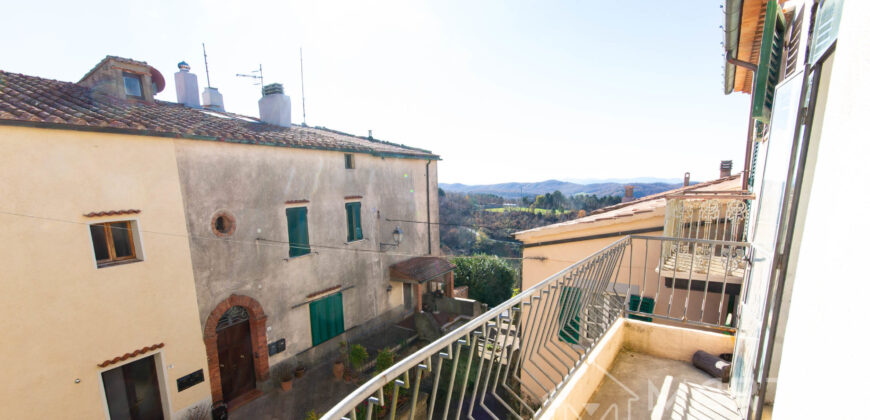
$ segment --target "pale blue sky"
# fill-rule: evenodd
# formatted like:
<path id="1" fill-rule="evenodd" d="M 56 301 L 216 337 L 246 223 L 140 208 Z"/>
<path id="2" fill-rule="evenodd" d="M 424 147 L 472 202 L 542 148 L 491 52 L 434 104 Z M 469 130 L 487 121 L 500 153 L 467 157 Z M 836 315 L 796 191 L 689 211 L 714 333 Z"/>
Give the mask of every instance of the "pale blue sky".
<path id="1" fill-rule="evenodd" d="M 695 181 L 716 178 L 720 159 L 734 159 L 735 172 L 742 169 L 749 96 L 722 94 L 722 12 L 717 1 L 433 1 L 428 3 L 412 1 L 244 1 L 69 1 L 7 2 L 0 34 L 0 69 L 75 82 L 107 53 L 146 61 L 162 72 L 169 83 L 159 99 L 175 101 L 173 76 L 178 61 L 185 59 L 206 86 L 200 42 L 207 44 L 212 85 L 223 93 L 227 110 L 257 116 L 258 88 L 234 74 L 253 70 L 262 62 L 266 83 L 281 82 L 293 100 L 293 122 L 302 122 L 299 74 L 299 46 L 304 48 L 307 123 L 363 135 L 371 128 L 376 138 L 425 148 L 441 155 L 439 182 L 487 183 L 575 178 L 681 177 L 688 170 Z"/>

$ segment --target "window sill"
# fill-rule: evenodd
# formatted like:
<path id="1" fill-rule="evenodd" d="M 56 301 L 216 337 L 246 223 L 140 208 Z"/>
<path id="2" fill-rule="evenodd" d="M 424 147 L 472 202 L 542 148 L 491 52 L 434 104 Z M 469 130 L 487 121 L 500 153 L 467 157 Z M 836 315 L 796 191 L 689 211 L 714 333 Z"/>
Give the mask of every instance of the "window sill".
<path id="1" fill-rule="evenodd" d="M 312 252 L 314 251 L 305 254 L 289 257 L 284 258 L 284 261 L 290 261 L 295 260 L 314 255 L 317 252 Z"/>
<path id="2" fill-rule="evenodd" d="M 142 260 L 137 258 L 133 259 L 123 260 L 103 263 L 98 263 L 97 267 L 98 269 L 123 265 L 140 262 L 144 260 Z"/>
<path id="3" fill-rule="evenodd" d="M 363 239 L 360 239 L 352 241 L 347 241 L 343 244 L 348 245 L 359 243 L 366 241 L 366 238 L 361 238 Z"/>

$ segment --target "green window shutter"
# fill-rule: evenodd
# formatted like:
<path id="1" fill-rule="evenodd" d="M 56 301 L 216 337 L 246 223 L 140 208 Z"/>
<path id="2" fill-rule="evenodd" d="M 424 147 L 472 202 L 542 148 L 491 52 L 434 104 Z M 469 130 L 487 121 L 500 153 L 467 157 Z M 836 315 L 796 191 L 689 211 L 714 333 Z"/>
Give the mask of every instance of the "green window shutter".
<path id="1" fill-rule="evenodd" d="M 816 20 L 813 27 L 812 42 L 809 64 L 815 64 L 822 55 L 833 43 L 837 38 L 844 0 L 824 0 L 819 7 L 816 14 Z"/>
<path id="2" fill-rule="evenodd" d="M 309 239 L 308 235 L 307 208 L 304 207 L 286 208 L 286 215 L 288 227 L 288 235 L 290 246 L 289 256 L 292 257 L 303 255 L 310 253 Z"/>
<path id="3" fill-rule="evenodd" d="M 641 299 L 639 295 L 630 295 L 629 304 L 629 310 L 642 312 L 645 313 L 653 313 L 654 307 L 655 302 L 653 298 L 645 297 Z M 644 317 L 635 315 L 629 315 L 629 319 L 643 320 L 641 321 L 651 322 L 652 318 L 648 317 Z"/>
<path id="4" fill-rule="evenodd" d="M 363 239 L 361 224 L 361 203 L 359 202 L 345 203 L 346 210 L 347 228 L 347 241 L 349 242 Z"/>
<path id="5" fill-rule="evenodd" d="M 344 332 L 343 311 L 343 304 L 342 295 L 340 292 L 309 303 L 312 340 L 312 345 L 316 346 Z"/>
<path id="6" fill-rule="evenodd" d="M 581 320 L 579 312 L 580 300 L 583 292 L 577 287 L 573 287 L 565 286 L 561 294 L 559 305 L 559 319 L 560 323 L 564 322 L 564 326 L 559 330 L 559 339 L 570 344 L 579 344 L 581 327 Z M 567 311 L 576 312 L 578 313 L 566 322 L 565 318 L 571 315 L 564 313 Z"/>
<path id="7" fill-rule="evenodd" d="M 785 26 L 784 16 L 781 8 L 776 1 L 770 0 L 767 5 L 759 58 L 758 68 L 755 75 L 755 83 L 753 88 L 752 109 L 752 117 L 769 124 L 775 88 L 778 82 L 783 62 Z"/>

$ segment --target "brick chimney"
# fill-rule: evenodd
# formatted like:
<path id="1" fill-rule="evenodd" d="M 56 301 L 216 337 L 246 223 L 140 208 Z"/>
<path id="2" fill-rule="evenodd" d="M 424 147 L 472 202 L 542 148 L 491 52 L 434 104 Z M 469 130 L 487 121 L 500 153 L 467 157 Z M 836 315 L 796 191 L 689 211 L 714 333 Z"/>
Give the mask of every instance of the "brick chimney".
<path id="1" fill-rule="evenodd" d="M 684 176 L 683 185 L 685 187 L 690 185 L 690 172 L 685 172 Z"/>
<path id="2" fill-rule="evenodd" d="M 730 160 L 723 160 L 720 164 L 720 178 L 731 176 L 732 165 L 732 161 Z"/>
<path id="3" fill-rule="evenodd" d="M 624 196 L 621 201 L 622 203 L 629 202 L 634 200 L 633 193 L 634 186 L 630 185 L 626 185 L 624 186 L 625 190 Z"/>

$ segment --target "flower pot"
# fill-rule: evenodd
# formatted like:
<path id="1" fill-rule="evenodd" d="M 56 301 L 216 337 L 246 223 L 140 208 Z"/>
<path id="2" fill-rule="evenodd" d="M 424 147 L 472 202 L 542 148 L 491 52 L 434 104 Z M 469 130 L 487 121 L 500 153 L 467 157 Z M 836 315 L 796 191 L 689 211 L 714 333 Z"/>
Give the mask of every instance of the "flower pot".
<path id="1" fill-rule="evenodd" d="M 341 380 L 344 374 L 344 365 L 342 361 L 336 361 L 333 366 L 333 373 L 335 377 L 337 380 Z"/>
<path id="2" fill-rule="evenodd" d="M 284 392 L 288 391 L 292 389 L 292 379 L 289 379 L 281 381 L 281 387 Z"/>
<path id="3" fill-rule="evenodd" d="M 300 366 L 296 368 L 295 373 L 295 377 L 298 378 L 302 377 L 305 372 L 305 368 L 302 366 Z"/>
<path id="4" fill-rule="evenodd" d="M 352 380 L 352 376 L 350 372 L 345 372 L 343 376 L 344 380 L 346 383 L 350 383 Z"/>

